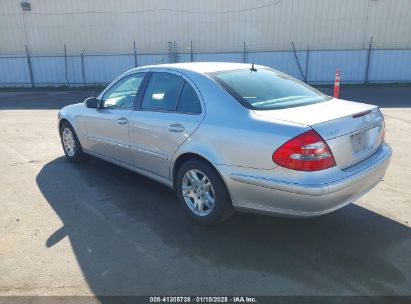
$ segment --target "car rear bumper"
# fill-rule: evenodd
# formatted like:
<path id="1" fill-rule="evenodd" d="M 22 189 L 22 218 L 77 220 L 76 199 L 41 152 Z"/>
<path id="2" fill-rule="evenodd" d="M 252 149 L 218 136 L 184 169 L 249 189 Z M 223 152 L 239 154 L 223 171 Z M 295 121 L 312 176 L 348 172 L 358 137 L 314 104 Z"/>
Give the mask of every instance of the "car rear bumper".
<path id="1" fill-rule="evenodd" d="M 387 144 L 383 143 L 376 153 L 365 160 L 351 167 L 344 170 L 344 177 L 334 180 L 326 175 L 320 179 L 316 178 L 314 183 L 296 183 L 275 178 L 267 177 L 267 174 L 257 175 L 255 170 L 250 172 L 243 168 L 224 166 L 217 167 L 225 180 L 232 199 L 234 208 L 241 211 L 257 213 L 304 217 L 316 216 L 328 213 L 340 208 L 354 201 L 369 191 L 381 181 L 390 162 L 392 151 Z"/>

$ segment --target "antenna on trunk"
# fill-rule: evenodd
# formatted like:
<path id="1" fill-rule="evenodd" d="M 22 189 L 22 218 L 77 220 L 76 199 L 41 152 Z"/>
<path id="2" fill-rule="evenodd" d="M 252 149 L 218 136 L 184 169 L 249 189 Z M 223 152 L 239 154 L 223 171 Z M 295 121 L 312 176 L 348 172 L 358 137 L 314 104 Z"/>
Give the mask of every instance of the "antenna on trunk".
<path id="1" fill-rule="evenodd" d="M 255 72 L 258 70 L 254 67 L 254 63 L 252 63 L 252 67 L 250 69 L 251 71 Z"/>

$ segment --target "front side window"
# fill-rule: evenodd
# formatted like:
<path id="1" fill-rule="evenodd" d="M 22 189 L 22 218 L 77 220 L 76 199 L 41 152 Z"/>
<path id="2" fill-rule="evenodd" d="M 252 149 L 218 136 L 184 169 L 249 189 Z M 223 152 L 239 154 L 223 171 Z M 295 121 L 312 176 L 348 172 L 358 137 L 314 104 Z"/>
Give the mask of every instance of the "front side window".
<path id="1" fill-rule="evenodd" d="M 262 110 L 266 109 L 268 110 L 300 106 L 325 101 L 330 99 L 329 97 L 309 86 L 285 74 L 268 69 L 261 68 L 256 70 L 246 69 L 226 71 L 211 73 L 211 76 L 220 84 L 236 99 L 247 108 Z"/>
<path id="2" fill-rule="evenodd" d="M 166 111 L 175 111 L 177 105 L 177 101 L 184 82 L 183 78 L 173 74 L 161 72 L 157 72 L 152 74 L 148 83 L 144 96 L 141 107 L 143 109 Z"/>
<path id="3" fill-rule="evenodd" d="M 136 74 L 129 75 L 121 79 L 105 92 L 103 96 L 101 105 L 103 108 L 116 109 L 132 109 L 134 101 L 137 93 L 145 76 L 145 72 Z"/>

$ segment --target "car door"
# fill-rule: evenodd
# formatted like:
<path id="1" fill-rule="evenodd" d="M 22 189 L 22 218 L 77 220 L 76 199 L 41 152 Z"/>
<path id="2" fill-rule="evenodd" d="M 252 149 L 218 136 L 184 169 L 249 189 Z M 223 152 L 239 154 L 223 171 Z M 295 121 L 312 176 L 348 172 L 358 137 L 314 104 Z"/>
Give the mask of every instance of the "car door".
<path id="1" fill-rule="evenodd" d="M 204 107 L 202 105 L 201 96 L 198 90 L 190 80 L 181 74 L 167 71 L 159 71 L 151 73 L 144 93 L 139 97 L 138 107 L 130 116 L 130 145 L 133 165 L 141 169 L 165 178 L 169 178 L 169 171 L 170 161 L 173 155 L 178 148 L 196 129 L 205 115 Z"/>
<path id="2" fill-rule="evenodd" d="M 101 97 L 98 109 L 90 109 L 86 121 L 86 134 L 88 141 L 89 150 L 100 155 L 116 160 L 128 163 L 130 162 L 129 137 L 129 118 L 140 87 L 146 74 L 144 73 L 137 73 L 123 77 L 106 90 Z"/>

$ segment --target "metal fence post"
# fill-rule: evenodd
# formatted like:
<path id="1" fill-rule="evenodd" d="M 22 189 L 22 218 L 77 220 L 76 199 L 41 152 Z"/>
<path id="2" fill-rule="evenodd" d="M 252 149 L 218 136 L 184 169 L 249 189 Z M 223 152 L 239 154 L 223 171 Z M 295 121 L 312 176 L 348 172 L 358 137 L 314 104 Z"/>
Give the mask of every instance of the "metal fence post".
<path id="1" fill-rule="evenodd" d="M 86 84 L 85 74 L 84 61 L 84 53 L 86 49 L 85 48 L 81 54 L 81 60 L 82 74 L 83 84 Z"/>
<path id="2" fill-rule="evenodd" d="M 33 76 L 32 66 L 31 63 L 30 52 L 29 52 L 27 44 L 26 43 L 25 47 L 27 59 L 28 66 L 29 70 L 29 74 L 31 83 L 31 87 L 34 88 L 35 86 Z"/>
<path id="3" fill-rule="evenodd" d="M 174 63 L 178 63 L 179 61 L 178 45 L 179 44 L 175 41 L 173 41 L 173 49 L 174 59 Z"/>
<path id="4" fill-rule="evenodd" d="M 246 43 L 244 40 L 243 47 L 243 63 L 247 63 L 247 52 L 246 54 L 247 50 L 246 47 Z"/>
<path id="5" fill-rule="evenodd" d="M 134 40 L 133 44 L 134 48 L 134 64 L 136 68 L 138 65 L 137 59 L 136 44 Z"/>
<path id="6" fill-rule="evenodd" d="M 365 84 L 368 84 L 369 80 L 369 73 L 371 60 L 372 46 L 372 44 L 373 40 L 372 35 L 370 39 L 369 46 L 367 56 L 366 70 L 365 73 Z"/>
<path id="7" fill-rule="evenodd" d="M 178 47 L 178 43 L 175 41 L 169 41 L 168 44 L 168 51 L 169 63 L 178 63 L 179 61 Z"/>
<path id="8" fill-rule="evenodd" d="M 308 83 L 309 66 L 309 59 L 310 51 L 309 47 L 307 47 L 306 58 L 305 76 L 305 83 Z"/>
<path id="9" fill-rule="evenodd" d="M 306 77 L 303 72 L 299 61 L 298 58 L 297 54 L 293 41 L 292 42 L 291 41 L 292 45 L 296 61 L 301 74 L 303 78 L 304 82 L 306 82 Z"/>
<path id="10" fill-rule="evenodd" d="M 172 42 L 170 41 L 167 42 L 168 48 L 168 59 L 169 63 L 172 63 L 173 60 L 172 55 Z"/>
<path id="11" fill-rule="evenodd" d="M 66 46 L 64 43 L 64 53 L 65 69 L 65 75 L 67 83 L 67 84 L 70 88 L 70 84 L 68 79 L 68 75 L 67 60 L 67 53 Z"/>
<path id="12" fill-rule="evenodd" d="M 169 41 L 168 44 L 168 49 L 169 63 L 177 63 L 178 61 L 178 52 L 177 45 L 176 41 Z"/>
<path id="13" fill-rule="evenodd" d="M 190 56 L 191 62 L 195 61 L 193 59 L 193 42 L 191 39 L 190 48 Z"/>

